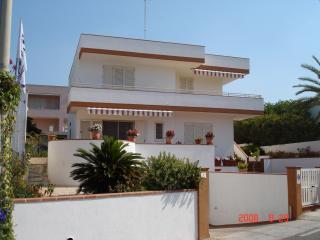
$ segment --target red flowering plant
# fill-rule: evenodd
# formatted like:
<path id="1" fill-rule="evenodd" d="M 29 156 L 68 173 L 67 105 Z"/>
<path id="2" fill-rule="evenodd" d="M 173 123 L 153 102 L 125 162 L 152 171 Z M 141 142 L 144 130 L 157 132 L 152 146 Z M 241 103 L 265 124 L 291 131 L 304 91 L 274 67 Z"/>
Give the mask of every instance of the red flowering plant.
<path id="1" fill-rule="evenodd" d="M 175 135 L 175 134 L 174 130 L 168 130 L 166 133 L 166 137 L 171 138 L 169 137 L 173 138 Z"/>
<path id="2" fill-rule="evenodd" d="M 127 136 L 130 137 L 137 137 L 139 134 L 138 130 L 134 129 L 131 129 L 127 131 Z"/>

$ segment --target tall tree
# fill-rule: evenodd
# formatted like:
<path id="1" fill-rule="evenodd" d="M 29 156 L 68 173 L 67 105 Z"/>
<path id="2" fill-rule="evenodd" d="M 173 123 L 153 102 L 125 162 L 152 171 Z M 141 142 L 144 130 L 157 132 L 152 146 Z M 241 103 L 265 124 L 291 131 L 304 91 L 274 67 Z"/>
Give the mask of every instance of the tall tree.
<path id="1" fill-rule="evenodd" d="M 308 64 L 302 64 L 301 67 L 311 72 L 316 75 L 316 78 L 306 77 L 301 77 L 298 79 L 304 82 L 302 83 L 294 86 L 292 87 L 299 88 L 301 89 L 295 93 L 297 94 L 295 95 L 299 95 L 303 93 L 310 93 L 314 95 L 310 96 L 309 96 L 301 98 L 302 101 L 307 103 L 312 107 L 316 106 L 320 106 L 320 62 L 318 58 L 314 56 L 311 58 L 313 58 L 317 65 L 316 67 Z M 320 112 L 316 118 L 320 119 Z"/>

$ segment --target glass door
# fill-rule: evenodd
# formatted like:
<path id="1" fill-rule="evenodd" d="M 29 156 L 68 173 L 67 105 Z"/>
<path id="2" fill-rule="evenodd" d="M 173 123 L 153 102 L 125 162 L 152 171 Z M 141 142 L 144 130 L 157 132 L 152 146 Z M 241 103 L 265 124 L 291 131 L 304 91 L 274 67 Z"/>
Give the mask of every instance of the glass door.
<path id="1" fill-rule="evenodd" d="M 112 136 L 118 139 L 125 140 L 127 139 L 127 131 L 134 128 L 134 122 L 132 121 L 103 121 L 103 135 L 108 136 Z"/>

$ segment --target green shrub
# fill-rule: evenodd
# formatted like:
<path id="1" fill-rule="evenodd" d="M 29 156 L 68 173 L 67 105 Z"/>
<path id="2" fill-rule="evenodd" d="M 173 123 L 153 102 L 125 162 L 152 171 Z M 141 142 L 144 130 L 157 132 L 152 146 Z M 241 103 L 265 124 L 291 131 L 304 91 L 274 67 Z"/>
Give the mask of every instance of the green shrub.
<path id="1" fill-rule="evenodd" d="M 194 189 L 198 188 L 201 178 L 201 170 L 198 166 L 198 162 L 192 163 L 185 159 L 177 159 L 174 155 L 163 152 L 156 157 L 151 157 L 144 162 L 144 166 L 145 174 L 142 183 L 143 187 L 147 190 L 165 190 L 188 189 Z"/>
<path id="2" fill-rule="evenodd" d="M 244 163 L 246 162 L 239 161 L 238 164 L 238 168 L 239 170 L 243 170 L 248 169 L 248 164 Z"/>
<path id="3" fill-rule="evenodd" d="M 111 137 L 104 137 L 100 147 L 94 144 L 91 144 L 92 147 L 89 151 L 79 148 L 74 155 L 83 159 L 83 161 L 72 165 L 73 169 L 70 175 L 73 179 L 80 182 L 78 192 L 91 193 L 95 194 L 100 193 L 120 192 L 129 191 L 134 191 L 139 189 L 142 172 L 140 159 L 142 159 L 141 154 L 127 152 L 125 149 L 128 145 Z"/>
<path id="4" fill-rule="evenodd" d="M 265 155 L 265 151 L 257 145 L 253 144 L 248 144 L 248 145 L 241 147 L 245 153 L 249 156 L 256 156 L 257 154 L 261 155 Z"/>

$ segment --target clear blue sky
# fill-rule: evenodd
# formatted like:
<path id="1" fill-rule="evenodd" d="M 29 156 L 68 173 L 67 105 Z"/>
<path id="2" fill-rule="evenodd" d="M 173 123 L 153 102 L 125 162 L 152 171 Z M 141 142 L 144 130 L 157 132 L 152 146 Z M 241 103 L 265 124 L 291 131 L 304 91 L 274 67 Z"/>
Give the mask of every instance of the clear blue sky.
<path id="1" fill-rule="evenodd" d="M 320 0 L 271 0 L 267 1 L 249 0 L 148 0 L 148 39 L 178 42 L 205 45 L 207 53 L 246 57 L 250 58 L 251 64 L 251 74 L 245 78 L 234 82 L 225 87 L 225 91 L 232 92 L 262 94 L 266 101 L 295 98 L 295 90 L 291 86 L 298 83 L 297 77 L 310 74 L 299 67 L 301 63 L 312 63 L 311 55 L 316 55 L 320 57 Z M 53 1 L 27 0 L 13 0 L 12 55 L 15 59 L 19 21 L 21 16 L 24 22 L 28 67 L 27 82 L 35 84 L 68 85 L 68 75 L 80 33 L 88 33 L 139 38 L 143 38 L 143 0 L 57 0 Z"/>

